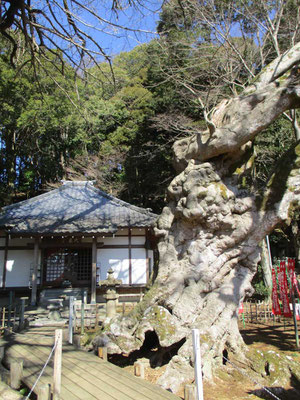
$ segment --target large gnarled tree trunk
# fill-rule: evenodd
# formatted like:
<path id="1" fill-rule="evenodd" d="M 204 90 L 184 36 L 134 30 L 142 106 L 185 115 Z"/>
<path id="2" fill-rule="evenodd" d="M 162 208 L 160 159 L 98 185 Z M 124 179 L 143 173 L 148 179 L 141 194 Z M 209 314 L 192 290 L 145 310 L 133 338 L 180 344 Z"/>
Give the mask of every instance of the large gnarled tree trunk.
<path id="1" fill-rule="evenodd" d="M 144 342 L 147 331 L 155 332 L 158 339 L 158 355 L 179 346 L 178 354 L 173 357 L 160 381 L 163 386 L 176 392 L 182 380 L 193 377 L 192 360 L 191 329 L 197 327 L 201 331 L 203 366 L 204 375 L 210 377 L 215 367 L 221 364 L 224 348 L 243 357 L 244 345 L 238 329 L 237 312 L 240 301 L 252 292 L 251 281 L 256 271 L 257 264 L 260 259 L 260 242 L 275 226 L 284 221 L 288 221 L 293 209 L 299 207 L 300 191 L 300 144 L 293 147 L 279 163 L 263 193 L 251 194 L 244 185 L 251 162 L 251 140 L 286 110 L 300 106 L 300 72 L 297 65 L 300 59 L 300 43 L 286 54 L 269 65 L 249 88 L 238 97 L 222 103 L 214 113 L 207 131 L 175 143 L 174 150 L 179 173 L 168 188 L 168 203 L 157 222 L 156 233 L 159 238 L 159 250 L 160 258 L 158 274 L 152 287 L 133 314 L 125 318 L 117 318 L 108 325 L 107 331 L 110 341 L 110 352 L 127 353 L 140 348 Z"/>

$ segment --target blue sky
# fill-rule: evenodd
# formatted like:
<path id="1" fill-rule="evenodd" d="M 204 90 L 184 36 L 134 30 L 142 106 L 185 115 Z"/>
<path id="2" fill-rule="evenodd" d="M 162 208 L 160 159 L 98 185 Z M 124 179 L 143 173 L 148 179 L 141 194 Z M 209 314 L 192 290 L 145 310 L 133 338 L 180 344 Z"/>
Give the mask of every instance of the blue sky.
<path id="1" fill-rule="evenodd" d="M 125 31 L 121 29 L 118 30 L 117 36 L 106 35 L 102 36 L 107 50 L 110 54 L 116 54 L 122 51 L 127 51 L 139 44 L 150 41 L 155 36 L 154 32 L 156 31 L 156 24 L 159 18 L 159 12 L 162 1 L 160 0 L 149 0 L 141 2 L 148 6 L 143 8 L 138 11 L 132 7 L 129 8 L 119 13 L 117 20 L 115 14 L 111 12 L 108 14 L 108 18 L 119 24 L 132 29 L 132 31 Z M 114 28 L 112 26 L 109 30 L 113 32 Z"/>
<path id="2" fill-rule="evenodd" d="M 136 8 L 126 6 L 128 1 L 124 0 L 124 9 L 116 13 L 111 10 L 112 0 L 94 0 L 90 1 L 82 1 L 83 8 L 87 3 L 92 12 L 86 11 L 81 7 L 69 1 L 69 5 L 73 14 L 73 18 L 80 29 L 90 35 L 102 48 L 108 55 L 113 56 L 123 51 L 128 51 L 141 43 L 149 42 L 155 35 L 156 26 L 159 16 L 159 12 L 163 0 L 139 0 L 140 5 Z M 55 13 L 58 20 L 65 26 L 67 25 L 66 17 L 60 8 L 56 6 Z M 91 42 L 87 42 L 86 47 L 92 50 L 96 50 L 96 46 Z M 99 15 L 102 18 L 102 22 L 98 17 L 92 15 L 92 13 Z M 68 43 L 64 43 L 63 47 L 67 49 Z M 114 24 L 104 22 L 109 21 Z"/>

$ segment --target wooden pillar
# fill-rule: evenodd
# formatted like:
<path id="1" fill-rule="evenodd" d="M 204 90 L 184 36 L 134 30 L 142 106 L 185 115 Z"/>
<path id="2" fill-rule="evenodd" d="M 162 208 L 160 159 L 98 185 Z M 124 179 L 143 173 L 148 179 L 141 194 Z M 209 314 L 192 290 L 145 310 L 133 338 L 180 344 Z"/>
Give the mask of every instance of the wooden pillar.
<path id="1" fill-rule="evenodd" d="M 49 400 L 51 395 L 51 388 L 49 384 L 43 384 L 39 386 L 37 390 L 37 396 L 38 400 Z"/>
<path id="2" fill-rule="evenodd" d="M 97 268 L 97 238 L 95 237 L 93 238 L 92 249 L 92 271 L 91 290 L 91 304 L 95 304 L 96 302 L 96 288 Z"/>
<path id="3" fill-rule="evenodd" d="M 82 295 L 81 308 L 81 324 L 80 322 L 81 330 L 81 335 L 85 334 L 84 333 L 84 323 L 85 309 L 84 305 L 85 305 L 84 301 L 84 297 Z"/>
<path id="4" fill-rule="evenodd" d="M 189 385 L 185 385 L 184 390 L 184 400 L 195 400 L 196 398 L 196 386 L 191 384 L 187 384 Z"/>
<path id="5" fill-rule="evenodd" d="M 131 230 L 129 227 L 128 232 L 129 247 L 128 245 L 129 254 L 128 256 L 129 258 L 129 285 L 132 285 L 132 243 Z"/>
<path id="6" fill-rule="evenodd" d="M 146 263 L 146 281 L 148 284 L 150 277 L 150 261 L 148 248 L 146 247 L 145 251 Z"/>
<path id="7" fill-rule="evenodd" d="M 69 299 L 69 337 L 68 342 L 71 344 L 73 344 L 73 338 L 74 320 L 74 296 L 70 296 Z"/>
<path id="8" fill-rule="evenodd" d="M 21 385 L 21 381 L 23 376 L 23 360 L 20 358 L 19 358 L 12 361 L 10 367 L 10 385 L 12 389 L 17 390 L 19 389 Z"/>
<path id="9" fill-rule="evenodd" d="M 32 279 L 32 284 L 31 301 L 31 305 L 36 305 L 37 297 L 37 276 L 38 272 L 39 252 L 39 240 L 36 236 L 34 244 L 34 261 Z"/>
<path id="10" fill-rule="evenodd" d="M 148 240 L 149 242 L 147 228 L 144 229 L 145 239 L 145 249 L 146 267 L 146 281 L 148 284 L 150 277 L 150 263 L 149 252 L 149 248 L 148 250 L 149 245 Z"/>
<path id="11" fill-rule="evenodd" d="M 98 347 L 98 357 L 104 360 L 105 361 L 107 361 L 108 357 L 107 351 L 107 347 Z"/>
<path id="12" fill-rule="evenodd" d="M 2 288 L 5 288 L 6 280 L 6 267 L 8 256 L 8 244 L 9 238 L 8 234 L 6 234 L 5 241 L 4 259 L 3 271 L 2 278 Z"/>
<path id="13" fill-rule="evenodd" d="M 53 376 L 53 400 L 59 400 L 61 391 L 61 380 L 62 358 L 62 331 L 61 329 L 57 329 L 56 331 L 55 329 L 55 339 L 56 347 L 54 353 L 54 357 Z"/>
<path id="14" fill-rule="evenodd" d="M 21 307 L 19 321 L 19 329 L 20 331 L 24 328 L 25 316 L 24 318 L 25 310 L 25 303 L 28 298 L 29 297 L 21 297 Z"/>
<path id="15" fill-rule="evenodd" d="M 134 372 L 135 376 L 140 377 L 143 379 L 145 379 L 145 371 L 144 364 L 141 362 L 138 361 L 134 363 Z"/>

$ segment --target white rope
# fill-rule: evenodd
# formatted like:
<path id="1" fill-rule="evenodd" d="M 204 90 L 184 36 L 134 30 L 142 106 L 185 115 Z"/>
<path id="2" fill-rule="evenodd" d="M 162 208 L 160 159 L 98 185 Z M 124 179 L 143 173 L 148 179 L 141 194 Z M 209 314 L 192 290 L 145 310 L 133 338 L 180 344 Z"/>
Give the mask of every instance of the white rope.
<path id="1" fill-rule="evenodd" d="M 25 399 L 26 400 L 28 400 L 30 396 L 34 390 L 45 369 L 50 360 L 55 349 L 57 345 L 57 341 L 56 341 L 50 353 L 46 362 L 43 367 L 39 375 L 31 389 L 29 393 Z"/>
<path id="2" fill-rule="evenodd" d="M 262 389 L 266 391 L 266 392 L 277 400 L 282 400 L 274 394 L 268 389 L 264 386 L 263 386 L 254 379 L 248 375 L 241 369 L 234 364 L 228 359 L 223 355 L 223 358 L 228 362 L 237 370 L 240 372 L 249 379 L 256 384 L 256 385 L 261 386 Z"/>

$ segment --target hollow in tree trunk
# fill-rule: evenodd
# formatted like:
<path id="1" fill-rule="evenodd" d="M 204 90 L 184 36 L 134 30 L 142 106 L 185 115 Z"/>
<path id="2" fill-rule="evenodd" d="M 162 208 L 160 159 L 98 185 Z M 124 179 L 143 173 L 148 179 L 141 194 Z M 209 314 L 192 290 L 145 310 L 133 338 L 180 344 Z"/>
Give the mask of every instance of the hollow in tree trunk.
<path id="1" fill-rule="evenodd" d="M 191 328 L 200 328 L 202 346 L 203 372 L 205 377 L 211 377 L 216 368 L 222 364 L 223 352 L 233 353 L 241 360 L 245 359 L 246 349 L 238 329 L 237 309 L 244 296 L 252 294 L 251 282 L 260 259 L 260 242 L 276 225 L 289 220 L 293 210 L 299 206 L 300 190 L 300 144 L 296 144 L 279 162 L 263 193 L 252 194 L 245 184 L 252 160 L 251 142 L 257 134 L 269 125 L 286 110 L 300 106 L 300 72 L 297 66 L 300 56 L 299 43 L 282 57 L 274 61 L 259 75 L 254 84 L 238 96 L 220 104 L 213 114 L 210 129 L 175 143 L 174 149 L 178 173 L 168 188 L 167 197 L 168 202 L 157 222 L 155 230 L 159 240 L 158 246 L 160 257 L 158 273 L 152 286 L 144 299 L 128 317 L 116 317 L 104 328 L 110 341 L 109 348 L 110 353 L 128 353 L 141 348 L 145 340 L 155 337 L 156 361 L 158 365 L 173 352 L 179 351 L 170 361 L 159 383 L 175 392 L 183 381 L 193 378 L 193 361 L 191 335 Z"/>

